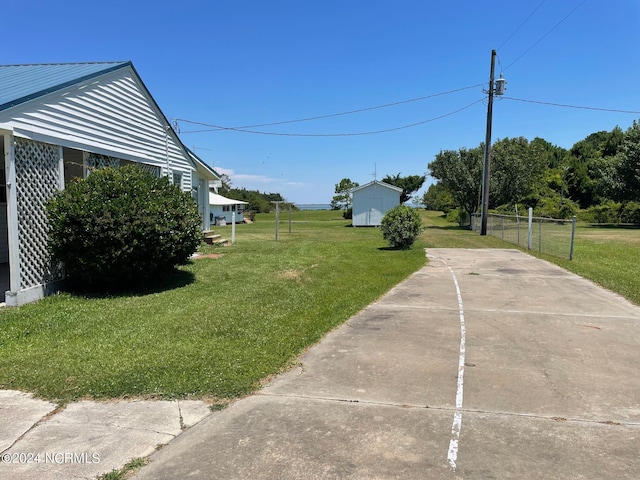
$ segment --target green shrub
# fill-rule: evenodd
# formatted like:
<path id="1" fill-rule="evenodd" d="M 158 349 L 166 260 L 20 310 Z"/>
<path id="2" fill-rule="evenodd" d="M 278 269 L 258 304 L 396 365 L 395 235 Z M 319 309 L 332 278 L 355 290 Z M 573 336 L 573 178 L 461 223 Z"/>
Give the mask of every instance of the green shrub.
<path id="1" fill-rule="evenodd" d="M 343 211 L 343 218 L 349 220 L 351 220 L 353 217 L 353 209 L 352 207 L 348 207 L 347 209 Z"/>
<path id="2" fill-rule="evenodd" d="M 469 215 L 465 211 L 460 208 L 458 208 L 449 211 L 446 215 L 446 219 L 448 222 L 457 223 L 460 227 L 469 225 Z"/>
<path id="3" fill-rule="evenodd" d="M 107 168 L 96 170 L 85 179 L 74 180 L 47 203 L 47 217 L 49 228 L 49 251 L 53 260 L 62 262 L 68 279 L 88 290 L 111 290 L 131 287 L 141 280 L 157 277 L 171 270 L 178 264 L 185 264 L 201 243 L 200 220 L 197 207 L 191 196 L 170 183 L 166 177 L 157 178 L 134 165 L 130 165 L 120 168 Z"/>
<path id="4" fill-rule="evenodd" d="M 620 217 L 622 206 L 621 204 L 613 201 L 607 201 L 599 205 L 587 209 L 587 214 L 591 217 L 593 222 L 600 224 L 615 224 L 620 223 Z"/>
<path id="5" fill-rule="evenodd" d="M 390 246 L 393 248 L 407 249 L 412 245 L 421 232 L 421 219 L 419 214 L 416 210 L 405 205 L 399 205 L 388 211 L 381 220 L 381 229 L 384 239 L 388 241 Z"/>
<path id="6" fill-rule="evenodd" d="M 630 223 L 640 225 L 640 203 L 636 202 L 627 202 L 622 209 L 621 214 L 621 219 L 622 223 Z"/>

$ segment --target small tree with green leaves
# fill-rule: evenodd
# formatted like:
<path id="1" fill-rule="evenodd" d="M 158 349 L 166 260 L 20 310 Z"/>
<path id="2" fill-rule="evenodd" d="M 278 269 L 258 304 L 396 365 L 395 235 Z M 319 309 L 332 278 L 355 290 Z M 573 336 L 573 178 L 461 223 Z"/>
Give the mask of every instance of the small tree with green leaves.
<path id="1" fill-rule="evenodd" d="M 108 291 L 134 287 L 140 281 L 159 277 L 172 270 L 179 264 L 185 264 L 201 243 L 201 221 L 196 204 L 190 194 L 169 183 L 166 177 L 158 178 L 134 165 L 94 170 L 87 178 L 72 181 L 65 190 L 59 192 L 47 203 L 47 217 L 49 228 L 49 250 L 53 260 L 63 262 L 67 277 L 77 285 L 93 291 Z"/>
<path id="2" fill-rule="evenodd" d="M 351 190 L 359 186 L 358 182 L 353 182 L 347 178 L 343 178 L 335 187 L 334 193 L 336 194 L 331 201 L 331 208 L 334 210 L 342 209 L 346 212 L 352 207 L 352 195 Z"/>
<path id="3" fill-rule="evenodd" d="M 399 205 L 388 211 L 381 220 L 381 229 L 384 239 L 387 240 L 392 248 L 403 249 L 407 249 L 411 247 L 420 234 L 422 228 L 420 216 L 416 209 L 411 208 L 405 205 Z"/>

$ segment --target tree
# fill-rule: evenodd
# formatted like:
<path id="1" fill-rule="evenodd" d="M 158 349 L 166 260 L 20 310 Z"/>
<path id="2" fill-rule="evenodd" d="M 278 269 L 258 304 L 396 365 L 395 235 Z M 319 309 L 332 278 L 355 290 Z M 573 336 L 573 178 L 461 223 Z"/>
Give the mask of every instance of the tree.
<path id="1" fill-rule="evenodd" d="M 491 209 L 499 206 L 520 203 L 523 198 L 531 193 L 535 186 L 543 181 L 543 175 L 547 167 L 547 153 L 544 147 L 540 142 L 530 143 L 524 137 L 506 138 L 495 142 L 492 148 L 489 205 Z"/>
<path id="2" fill-rule="evenodd" d="M 621 158 L 620 160 L 619 173 L 623 188 L 624 193 L 623 200 L 627 201 L 632 200 L 640 201 L 640 123 L 634 121 L 632 126 L 625 132 L 620 152 Z"/>
<path id="3" fill-rule="evenodd" d="M 223 193 L 227 193 L 231 190 L 232 186 L 232 182 L 230 177 L 226 174 L 222 174 L 221 176 L 220 174 L 220 180 L 222 185 L 219 187 L 219 191 Z"/>
<path id="4" fill-rule="evenodd" d="M 452 195 L 440 182 L 429 186 L 428 190 L 423 195 L 420 199 L 419 203 L 423 205 L 428 210 L 443 211 L 445 214 L 456 208 L 456 206 Z"/>
<path id="5" fill-rule="evenodd" d="M 336 194 L 331 201 L 331 209 L 338 210 L 342 209 L 346 211 L 351 207 L 352 201 L 352 195 L 351 190 L 359 186 L 358 182 L 353 182 L 347 178 L 343 178 L 339 183 L 335 185 L 334 193 Z"/>
<path id="6" fill-rule="evenodd" d="M 455 206 L 460 208 L 469 216 L 475 212 L 480 202 L 484 147 L 481 143 L 481 146 L 471 149 L 462 148 L 457 151 L 449 150 L 442 151 L 436 155 L 435 160 L 427 165 L 432 177 L 438 180 L 446 190 L 450 192 L 455 202 Z"/>
<path id="7" fill-rule="evenodd" d="M 388 175 L 382 179 L 382 182 L 401 188 L 403 190 L 400 197 L 400 203 L 403 204 L 411 198 L 412 194 L 418 191 L 422 186 L 426 179 L 426 175 L 420 176 L 416 175 L 412 175 L 404 177 L 400 177 L 400 172 L 394 176 L 390 176 Z"/>
<path id="8" fill-rule="evenodd" d="M 244 188 L 240 189 L 232 189 L 227 192 L 227 197 L 234 199 L 248 202 L 247 210 L 252 210 L 258 213 L 268 213 L 274 205 L 273 202 L 284 202 L 285 200 L 280 193 L 263 193 L 256 190 L 248 190 Z"/>

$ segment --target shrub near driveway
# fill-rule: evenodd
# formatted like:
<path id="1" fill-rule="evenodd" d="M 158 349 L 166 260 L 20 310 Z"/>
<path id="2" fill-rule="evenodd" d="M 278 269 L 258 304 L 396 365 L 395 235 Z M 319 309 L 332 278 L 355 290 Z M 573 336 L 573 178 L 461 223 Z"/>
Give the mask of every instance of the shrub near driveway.
<path id="1" fill-rule="evenodd" d="M 417 210 L 404 205 L 400 205 L 393 208 L 386 213 L 382 219 L 381 224 L 381 229 L 383 236 L 389 243 L 392 248 L 396 248 L 405 249 L 411 247 L 421 232 L 421 217 Z"/>
<path id="2" fill-rule="evenodd" d="M 205 253 L 223 253 L 219 259 L 196 259 L 172 275 L 174 287 L 167 290 L 106 298 L 87 298 L 65 294 L 47 298 L 38 303 L 0 311 L 0 388 L 30 391 L 46 398 L 65 401 L 83 397 L 110 398 L 129 396 L 149 396 L 165 398 L 209 398 L 242 396 L 259 387 L 261 381 L 289 366 L 301 352 L 318 341 L 327 333 L 425 264 L 424 249 L 387 250 L 378 230 L 350 228 L 339 212 L 295 212 L 292 234 L 282 224 L 278 243 L 274 241 L 274 214 L 257 214 L 255 224 L 236 226 L 237 242 L 231 247 L 206 247 Z M 219 231 L 227 237 L 230 226 Z M 192 276 L 195 281 L 182 281 L 184 276 Z"/>

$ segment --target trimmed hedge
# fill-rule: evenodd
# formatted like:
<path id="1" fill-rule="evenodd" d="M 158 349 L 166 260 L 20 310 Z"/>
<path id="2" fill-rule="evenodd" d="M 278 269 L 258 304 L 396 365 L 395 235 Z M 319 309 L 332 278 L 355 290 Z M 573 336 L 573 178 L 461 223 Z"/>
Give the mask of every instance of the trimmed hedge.
<path id="1" fill-rule="evenodd" d="M 74 180 L 64 190 L 57 193 L 47 204 L 47 217 L 49 228 L 49 251 L 53 260 L 62 262 L 68 279 L 84 289 L 106 291 L 134 287 L 138 282 L 159 276 L 174 269 L 177 264 L 185 264 L 201 243 L 201 221 L 196 204 L 191 195 L 170 184 L 166 177 L 157 178 L 133 164 L 118 168 L 106 168 L 95 170 L 87 178 Z"/>
<path id="2" fill-rule="evenodd" d="M 420 234 L 422 229 L 420 216 L 418 211 L 405 205 L 399 205 L 388 211 L 381 220 L 381 229 L 384 239 L 387 240 L 392 248 L 405 249 L 410 248 Z"/>

